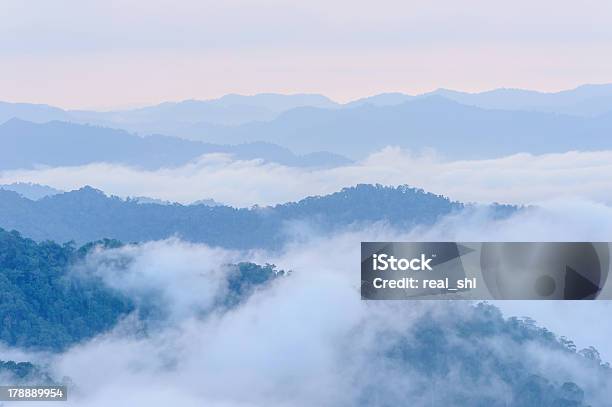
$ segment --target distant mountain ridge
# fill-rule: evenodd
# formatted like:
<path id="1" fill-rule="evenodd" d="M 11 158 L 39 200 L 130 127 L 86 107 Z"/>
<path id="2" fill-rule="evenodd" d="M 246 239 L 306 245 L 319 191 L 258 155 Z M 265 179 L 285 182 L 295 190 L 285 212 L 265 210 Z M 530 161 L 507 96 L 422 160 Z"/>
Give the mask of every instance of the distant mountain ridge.
<path id="1" fill-rule="evenodd" d="M 341 153 L 353 159 L 360 159 L 387 146 L 397 146 L 417 152 L 432 148 L 445 157 L 456 159 L 475 159 L 492 158 L 525 152 L 535 154 L 563 152 L 574 150 L 588 151 L 612 149 L 612 114 L 592 118 L 540 112 L 484 109 L 459 103 L 441 96 L 429 96 L 410 100 L 398 105 L 378 106 L 367 104 L 351 108 L 330 110 L 311 107 L 297 108 L 284 113 L 271 122 L 260 122 L 231 127 L 209 127 L 193 130 L 191 134 L 205 134 L 204 139 L 210 142 L 242 143 L 247 141 L 260 140 L 282 145 L 300 153 L 317 150 Z"/>
<path id="2" fill-rule="evenodd" d="M 48 196 L 56 195 L 65 191 L 63 191 L 44 185 L 29 183 L 18 182 L 18 183 L 7 184 L 5 185 L 0 185 L 0 189 L 3 190 L 13 191 L 26 198 L 32 200 L 36 200 L 41 199 Z"/>
<path id="3" fill-rule="evenodd" d="M 314 107 L 328 109 L 350 108 L 370 104 L 376 106 L 394 106 L 414 99 L 436 95 L 445 97 L 460 103 L 484 108 L 549 112 L 583 116 L 594 116 L 607 113 L 612 111 L 612 84 L 588 84 L 572 89 L 555 92 L 542 92 L 522 89 L 502 88 L 472 93 L 446 89 L 439 89 L 421 94 L 413 95 L 399 92 L 383 93 L 361 98 L 342 104 L 334 101 L 320 94 L 286 94 L 264 93 L 252 95 L 229 94 L 216 99 L 202 100 L 186 100 L 175 102 L 165 102 L 155 105 L 129 109 L 106 111 L 82 110 L 67 110 L 43 104 L 0 102 L 0 123 L 14 118 L 41 123 L 52 121 L 67 121 L 79 123 L 86 123 L 123 128 L 131 131 L 152 132 L 163 132 L 168 123 L 180 124 L 206 123 L 220 125 L 237 125 L 255 121 L 271 121 L 282 112 L 301 107 Z"/>
<path id="4" fill-rule="evenodd" d="M 533 111 L 592 117 L 612 112 L 612 84 L 602 84 L 600 85 L 583 85 L 573 89 L 550 93 L 517 89 L 505 88 L 482 92 L 474 93 L 461 92 L 444 89 L 438 89 L 430 94 L 442 96 L 460 103 L 490 109 Z"/>
<path id="5" fill-rule="evenodd" d="M 263 94 L 251 96 L 228 95 L 215 100 L 166 103 L 144 108 L 110 112 L 67 111 L 42 105 L 0 103 L 0 121 L 14 116 L 33 121 L 55 120 L 78 123 L 89 123 L 87 132 L 101 132 L 101 126 L 152 135 L 145 150 L 166 162 L 172 154 L 192 157 L 195 151 L 218 151 L 235 153 L 240 158 L 257 158 L 294 166 L 334 166 L 348 163 L 347 158 L 358 160 L 379 149 L 391 145 L 415 151 L 434 149 L 443 156 L 455 159 L 492 158 L 523 152 L 535 154 L 566 152 L 572 150 L 590 151 L 612 149 L 612 85 L 585 85 L 575 89 L 553 93 L 547 93 L 514 89 L 500 89 L 472 94 L 442 89 L 416 96 L 399 93 L 380 94 L 340 105 L 321 95 L 291 95 Z M 0 127 L 0 152 L 7 149 L 2 136 L 7 127 L 28 127 L 19 121 L 11 120 Z M 171 142 L 159 134 L 224 146 L 206 146 Z M 58 124 L 44 123 L 49 137 Z M 33 146 L 46 143 L 53 147 L 53 141 L 44 139 Z M 305 157 L 294 157 L 283 147 Z M 56 151 L 53 156 L 60 156 L 66 152 Z"/>
<path id="6" fill-rule="evenodd" d="M 0 190 L 12 191 L 29 200 L 35 201 L 47 197 L 67 192 L 45 185 L 30 183 L 18 182 L 16 183 L 0 185 Z M 174 205 L 177 202 L 164 200 L 143 196 L 130 196 L 125 199 L 142 204 Z M 222 204 L 212 199 L 200 199 L 189 204 L 191 205 L 221 206 Z"/>
<path id="7" fill-rule="evenodd" d="M 230 154 L 239 159 L 247 160 L 258 159 L 290 166 L 307 167 L 323 167 L 344 165 L 351 161 L 337 154 L 318 152 L 298 156 L 285 148 L 265 142 L 246 143 L 230 146 L 207 143 L 157 135 L 142 137 L 120 130 L 95 126 L 54 121 L 42 124 L 29 122 L 18 119 L 12 119 L 0 125 L 0 170 L 5 169 L 32 168 L 38 165 L 53 166 L 68 166 L 83 165 L 98 162 L 115 163 L 152 169 L 182 165 L 204 154 L 219 153 Z"/>
<path id="8" fill-rule="evenodd" d="M 597 85 L 589 84 L 572 89 L 555 92 L 544 92 L 512 88 L 502 88 L 472 93 L 440 88 L 433 91 L 418 95 L 412 95 L 400 93 L 385 93 L 364 98 L 348 103 L 343 106 L 354 107 L 369 104 L 376 106 L 393 106 L 417 99 L 433 96 L 440 96 L 462 104 L 488 109 L 556 113 L 577 116 L 594 117 L 612 112 L 612 84 L 601 84 Z"/>
<path id="9" fill-rule="evenodd" d="M 141 204 L 135 201 L 128 201 L 115 197 L 108 197 L 102 192 L 89 187 L 33 201 L 24 198 L 13 192 L 0 190 L 0 227 L 9 230 L 16 230 L 39 241 L 48 239 L 60 242 L 73 240 L 79 243 L 107 238 L 117 239 L 126 242 L 156 240 L 177 236 L 189 241 L 206 243 L 210 245 L 242 249 L 280 247 L 293 237 L 288 234 L 288 226 L 302 224 L 311 229 L 327 233 L 354 225 L 377 222 L 388 222 L 395 227 L 408 228 L 416 225 L 433 223 L 442 216 L 464 209 L 465 205 L 447 198 L 404 186 L 395 188 L 376 185 L 358 185 L 330 195 L 307 198 L 297 202 L 262 208 L 238 209 L 226 206 Z M 519 209 L 511 206 L 495 206 L 491 208 L 502 217 Z"/>
<path id="10" fill-rule="evenodd" d="M 260 93 L 252 96 L 229 94 L 216 99 L 204 100 L 187 100 L 176 102 L 165 102 L 155 105 L 132 109 L 108 111 L 76 110 L 67 110 L 43 104 L 15 103 L 0 102 L 0 123 L 15 118 L 40 123 L 52 121 L 63 121 L 94 124 L 109 127 L 119 127 L 127 130 L 154 133 L 164 131 L 164 122 L 187 123 L 205 122 L 222 125 L 235 125 L 253 121 L 264 121 L 271 120 L 282 112 L 299 107 L 308 106 L 324 108 L 334 108 L 341 105 L 322 95 L 314 94 L 289 94 Z"/>

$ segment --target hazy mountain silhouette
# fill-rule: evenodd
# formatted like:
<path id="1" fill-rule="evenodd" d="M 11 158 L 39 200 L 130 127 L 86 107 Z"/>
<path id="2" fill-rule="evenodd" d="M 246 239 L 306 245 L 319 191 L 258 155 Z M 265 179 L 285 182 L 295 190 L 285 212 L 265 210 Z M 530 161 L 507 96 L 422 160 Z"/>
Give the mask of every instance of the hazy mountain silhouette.
<path id="1" fill-rule="evenodd" d="M 65 110 L 47 105 L 0 102 L 0 123 L 15 118 L 40 123 L 51 121 L 68 121 L 78 123 L 88 123 L 147 133 L 158 133 L 190 123 L 205 122 L 213 124 L 235 125 L 253 121 L 268 121 L 285 111 L 304 106 L 327 108 L 334 108 L 340 106 L 328 98 L 317 94 L 294 94 L 288 95 L 268 93 L 263 93 L 250 96 L 234 94 L 229 94 L 217 99 L 205 100 L 188 100 L 177 102 L 166 102 L 156 105 L 139 108 L 108 111 L 74 110 Z"/>
<path id="2" fill-rule="evenodd" d="M 414 99 L 418 97 L 410 95 L 401 93 L 384 93 L 356 100 L 348 103 L 343 106 L 346 107 L 356 107 L 365 105 L 382 106 L 391 106 L 401 104 Z"/>
<path id="3" fill-rule="evenodd" d="M 68 121 L 74 118 L 70 114 L 70 113 L 59 108 L 42 104 L 16 103 L 0 102 L 0 124 L 5 122 L 13 118 L 18 118 L 24 120 L 41 123 L 56 120 L 61 120 Z"/>
<path id="4" fill-rule="evenodd" d="M 415 151 L 431 148 L 450 158 L 472 159 L 496 157 L 523 152 L 538 154 L 576 150 L 603 150 L 612 148 L 612 113 L 593 117 L 570 116 L 553 113 L 486 109 L 460 104 L 439 95 L 413 99 L 398 105 L 375 106 L 371 104 L 341 109 L 327 109 L 304 107 L 289 110 L 270 122 L 253 122 L 239 126 L 223 126 L 204 123 L 190 125 L 178 135 L 195 137 L 201 141 L 156 135 L 140 137 L 124 131 L 96 126 L 55 122 L 36 124 L 14 119 L 0 125 L 0 169 L 31 167 L 36 164 L 54 165 L 76 165 L 99 161 L 130 164 L 150 168 L 179 165 L 206 153 L 218 152 L 232 154 L 241 159 L 257 158 L 292 166 L 309 166 L 328 167 L 346 164 L 350 161 L 340 155 L 358 159 L 389 145 L 398 146 Z"/>
<path id="5" fill-rule="evenodd" d="M 202 122 L 219 125 L 237 125 L 255 121 L 268 121 L 273 119 L 283 112 L 297 107 L 312 106 L 323 108 L 335 108 L 337 104 L 324 96 L 313 94 L 303 94 L 285 95 L 268 93 L 249 96 L 233 94 L 226 95 L 218 99 L 208 100 L 189 100 L 178 102 L 167 102 L 152 106 L 135 109 L 105 112 L 75 111 L 69 112 L 74 122 L 96 124 L 111 127 L 117 127 L 146 134 L 157 133 L 173 135 L 195 123 Z"/>
<path id="6" fill-rule="evenodd" d="M 0 185 L 0 190 L 12 191 L 17 193 L 23 197 L 34 201 L 46 197 L 60 194 L 66 192 L 46 185 L 32 183 L 18 182 L 16 183 Z M 133 197 L 130 197 L 129 200 L 142 204 L 174 205 L 177 202 L 164 200 L 143 196 L 137 196 Z M 190 204 L 193 205 L 219 206 L 223 204 L 212 199 L 200 199 Z"/>
<path id="7" fill-rule="evenodd" d="M 357 159 L 386 146 L 392 145 L 418 151 L 428 148 L 432 148 L 451 158 L 488 158 L 523 152 L 537 153 L 565 152 L 571 150 L 599 150 L 612 148 L 612 114 L 590 118 L 539 112 L 485 109 L 461 104 L 440 96 L 429 96 L 390 106 L 377 106 L 367 104 L 353 108 L 331 110 L 308 107 L 294 109 L 282 114 L 275 120 L 265 123 L 252 123 L 235 127 L 208 127 L 206 140 L 211 142 L 241 143 L 258 140 L 279 144 L 301 153 L 317 150 L 336 152 Z"/>
<path id="8" fill-rule="evenodd" d="M 293 94 L 289 95 L 269 93 L 263 93 L 250 96 L 235 94 L 228 94 L 218 99 L 209 101 L 212 104 L 225 107 L 238 106 L 257 106 L 278 113 L 298 107 L 309 106 L 323 108 L 331 108 L 338 107 L 338 104 L 325 96 L 317 94 Z"/>
<path id="9" fill-rule="evenodd" d="M 552 93 L 548 93 L 516 89 L 500 89 L 472 94 L 443 89 L 432 92 L 431 94 L 439 95 L 464 104 L 493 109 L 518 110 L 547 112 L 583 116 L 595 116 L 612 112 L 612 84 L 604 85 L 584 85 L 574 89 Z"/>
<path id="10" fill-rule="evenodd" d="M 136 200 L 125 200 L 115 197 L 108 197 L 102 192 L 89 187 L 33 201 L 22 197 L 14 192 L 0 190 L 0 228 L 17 231 L 39 241 L 47 239 L 63 242 L 74 240 L 79 243 L 106 238 L 118 239 L 125 242 L 156 240 L 177 235 L 186 240 L 231 248 L 271 248 L 280 246 L 289 239 L 287 231 L 291 223 L 306 224 L 310 230 L 320 228 L 325 234 L 346 226 L 381 221 L 386 221 L 397 227 L 408 227 L 435 222 L 439 217 L 464 208 L 463 204 L 451 201 L 447 198 L 404 186 L 395 188 L 369 185 L 358 185 L 327 196 L 307 198 L 297 202 L 262 208 L 239 209 L 226 206 L 141 204 Z M 517 209 L 511 206 L 494 206 L 496 213 L 503 216 Z"/>
<path id="11" fill-rule="evenodd" d="M 255 121 L 270 121 L 282 113 L 295 108 L 304 107 L 314 107 L 328 109 L 344 109 L 367 105 L 380 106 L 394 106 L 408 101 L 433 95 L 442 96 L 460 103 L 490 109 L 535 111 L 559 113 L 584 116 L 594 116 L 612 111 L 612 83 L 599 85 L 584 85 L 574 89 L 551 93 L 517 89 L 497 89 L 485 92 L 471 93 L 442 89 L 419 95 L 411 95 L 400 93 L 385 93 L 363 98 L 344 104 L 337 103 L 324 96 L 316 94 L 301 94 L 287 95 L 267 93 L 249 96 L 230 94 L 217 99 L 205 100 L 188 100 L 176 102 L 167 102 L 141 108 L 107 111 L 65 110 L 45 105 L 0 102 L 0 123 L 15 117 L 24 120 L 42 123 L 55 120 L 94 124 L 146 133 L 158 133 L 173 135 L 187 131 L 190 125 L 197 123 L 205 123 L 213 125 L 237 125 Z"/>
<path id="12" fill-rule="evenodd" d="M 119 130 L 95 126 L 74 124 L 56 121 L 43 124 L 32 123 L 16 119 L 12 119 L 0 126 L 0 169 L 30 168 L 36 165 L 61 166 L 80 165 L 96 162 L 120 163 L 147 168 L 156 168 L 181 165 L 206 153 L 229 153 L 240 159 L 259 159 L 291 166 L 316 166 L 321 167 L 342 165 L 350 162 L 345 158 L 334 154 L 319 152 L 302 156 L 297 156 L 287 149 L 267 143 L 253 143 L 231 146 L 217 145 L 157 135 L 141 137 Z"/>
<path id="13" fill-rule="evenodd" d="M 376 106 L 384 106 L 397 105 L 407 101 L 430 96 L 442 96 L 448 99 L 467 105 L 490 109 L 534 111 L 582 116 L 597 116 L 605 113 L 612 112 L 612 84 L 602 84 L 600 85 L 584 85 L 573 89 L 550 93 L 519 89 L 504 88 L 481 92 L 471 93 L 445 89 L 440 89 L 416 96 L 400 93 L 385 93 L 364 98 L 348 103 L 344 107 L 353 107 L 368 104 Z"/>
<path id="14" fill-rule="evenodd" d="M 37 200 L 49 196 L 55 195 L 63 192 L 65 192 L 45 185 L 30 183 L 17 182 L 19 183 L 15 183 L 4 185 L 0 185 L 0 189 L 11 191 L 13 191 L 26 198 L 32 200 Z"/>
<path id="15" fill-rule="evenodd" d="M 612 130 L 612 85 L 585 85 L 572 90 L 553 93 L 545 93 L 515 89 L 501 89 L 473 94 L 442 89 L 419 96 L 391 93 L 377 95 L 340 105 L 321 95 L 292 95 L 262 94 L 253 96 L 227 95 L 216 100 L 167 103 L 143 108 L 110 112 L 66 111 L 42 105 L 0 104 L 0 119 L 15 116 L 40 121 L 51 119 L 116 127 L 145 134 L 162 134 L 218 144 L 235 144 L 265 142 L 281 145 L 301 154 L 327 151 L 357 159 L 388 145 L 394 145 L 417 151 L 432 147 L 450 158 L 487 158 L 522 152 L 536 153 L 563 152 L 570 150 L 595 150 L 612 148 L 608 137 Z M 182 162 L 196 151 L 238 150 L 247 158 L 254 158 L 256 149 L 261 158 L 293 165 L 309 165 L 328 166 L 347 162 L 340 157 L 317 154 L 297 159 L 281 148 L 261 144 L 237 147 L 204 146 L 177 142 L 156 136 L 147 140 L 148 150 L 156 151 L 157 161 Z M 54 125 L 49 125 L 48 144 L 58 135 Z M 15 121 L 0 127 L 0 138 L 6 127 L 18 127 Z M 124 154 L 133 153 L 134 138 L 127 142 L 130 146 Z M 116 163 L 126 157 L 106 157 Z M 101 132 L 98 127 L 90 127 L 87 132 Z M 160 153 L 154 146 L 165 145 Z M 149 154 L 145 160 L 154 161 Z M 146 165 L 159 166 L 158 162 Z"/>

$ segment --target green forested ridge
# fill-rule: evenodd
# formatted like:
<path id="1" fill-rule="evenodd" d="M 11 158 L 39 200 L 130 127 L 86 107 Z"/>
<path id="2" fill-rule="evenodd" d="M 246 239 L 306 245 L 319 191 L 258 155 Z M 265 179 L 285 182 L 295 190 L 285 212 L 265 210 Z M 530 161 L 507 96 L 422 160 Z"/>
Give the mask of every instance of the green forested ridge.
<path id="1" fill-rule="evenodd" d="M 386 338 L 386 348 L 377 362 L 382 366 L 400 371 L 408 366 L 425 378 L 432 386 L 421 390 L 427 399 L 434 388 L 436 405 L 495 407 L 588 407 L 585 397 L 585 391 L 577 384 L 553 372 L 539 370 L 533 363 L 533 359 L 528 349 L 536 349 L 543 355 L 550 357 L 569 357 L 577 370 L 586 366 L 607 382 L 612 374 L 608 363 L 602 362 L 597 351 L 591 347 L 578 352 L 573 342 L 536 325 L 530 318 L 504 318 L 500 310 L 491 304 L 479 303 L 467 311 L 461 307 L 447 306 L 444 313 L 435 315 L 430 312 L 423 313 L 412 323 L 408 332 Z M 384 399 L 386 387 L 363 388 L 363 405 L 371 405 L 377 400 Z M 457 379 L 457 373 L 461 376 L 461 383 L 471 383 L 480 391 L 458 391 L 450 384 Z M 503 393 L 491 390 L 502 383 Z"/>
<path id="2" fill-rule="evenodd" d="M 288 222 L 307 221 L 309 226 L 327 233 L 352 225 L 384 221 L 397 228 L 408 228 L 418 225 L 434 223 L 441 217 L 469 206 L 444 197 L 406 186 L 388 187 L 377 185 L 358 185 L 329 195 L 311 197 L 295 202 L 263 208 L 240 209 L 227 206 L 141 204 L 136 201 L 110 197 L 90 187 L 33 201 L 22 197 L 13 192 L 0 190 L 0 226 L 8 230 L 14 229 L 38 241 L 49 239 L 59 242 L 74 240 L 81 243 L 107 238 L 112 238 L 127 242 L 158 240 L 178 235 L 185 240 L 230 248 L 248 249 L 255 248 L 275 248 L 283 245 L 289 237 L 286 231 Z M 517 210 L 514 206 L 491 205 L 491 214 L 505 216 Z"/>
<path id="3" fill-rule="evenodd" d="M 0 229 L 0 340 L 10 345 L 24 347 L 32 347 L 59 350 L 69 345 L 108 329 L 114 325 L 120 316 L 131 311 L 133 307 L 128 299 L 113 291 L 93 277 L 83 278 L 68 277 L 67 273 L 70 265 L 85 253 L 70 244 L 61 245 L 48 241 L 37 243 L 30 239 L 23 238 L 16 232 L 7 232 Z"/>
<path id="4" fill-rule="evenodd" d="M 22 378 L 32 374 L 36 368 L 32 363 L 28 362 L 24 362 L 4 361 L 0 360 L 0 372 L 9 372 L 14 376 Z"/>
<path id="5" fill-rule="evenodd" d="M 107 239 L 89 243 L 79 248 L 70 243 L 62 245 L 49 241 L 39 243 L 23 237 L 16 231 L 8 232 L 0 228 L 0 341 L 12 346 L 59 350 L 112 328 L 121 316 L 133 311 L 135 307 L 132 300 L 106 286 L 101 279 L 91 275 L 80 275 L 68 274 L 70 266 L 82 259 L 95 247 L 116 248 L 121 246 L 120 241 Z M 256 286 L 263 285 L 282 272 L 277 271 L 273 265 L 260 266 L 244 262 L 232 267 L 227 275 L 228 289 L 226 298 L 220 300 L 219 306 L 232 307 L 252 293 Z M 163 314 L 163 310 L 145 310 L 139 313 L 141 318 L 153 318 Z"/>
<path id="6" fill-rule="evenodd" d="M 228 276 L 227 280 L 228 286 L 227 295 L 222 301 L 222 305 L 226 307 L 231 307 L 236 305 L 249 296 L 259 286 L 264 285 L 278 276 L 289 274 L 282 270 L 277 270 L 275 265 L 267 264 L 263 266 L 247 262 L 241 262 L 235 266 Z"/>
<path id="7" fill-rule="evenodd" d="M 505 318 L 493 305 L 481 304 L 470 308 L 444 305 L 444 312 L 432 312 L 425 308 L 422 314 L 412 322 L 406 332 L 399 331 L 385 337 L 371 361 L 373 371 L 391 368 L 398 372 L 411 371 L 426 379 L 428 383 L 446 383 L 458 372 L 464 382 L 483 388 L 502 384 L 505 391 L 503 398 L 492 392 L 464 392 L 442 386 L 436 389 L 436 399 L 441 405 L 500 406 L 539 407 L 544 406 L 587 407 L 585 390 L 572 381 L 543 373 L 530 364 L 533 359 L 525 349 L 532 348 L 571 358 L 577 367 L 583 366 L 607 379 L 611 374 L 608 364 L 601 361 L 598 352 L 592 347 L 578 351 L 572 342 L 536 325 L 529 319 Z M 98 279 L 73 278 L 68 272 L 70 265 L 80 260 L 96 245 L 112 248 L 121 246 L 119 241 L 107 240 L 88 244 L 78 249 L 71 244 L 40 243 L 0 229 L 0 319 L 2 323 L 1 341 L 9 345 L 58 351 L 112 327 L 122 315 L 135 309 L 129 299 L 111 290 Z M 285 273 L 268 264 L 261 266 L 250 263 L 239 263 L 227 273 L 227 296 L 217 304 L 221 309 L 235 306 L 259 287 Z M 15 383 L 39 384 L 52 381 L 45 369 L 28 362 L 0 361 L 0 377 Z M 374 387 L 367 381 L 360 385 L 360 405 L 369 405 L 388 396 L 383 387 Z M 417 397 L 428 397 L 431 390 L 428 386 Z M 349 341 L 347 351 L 352 354 Z"/>
<path id="8" fill-rule="evenodd" d="M 36 384 L 37 385 L 51 385 L 54 381 L 45 369 L 40 368 L 40 367 L 29 362 L 24 362 L 6 361 L 0 360 L 0 378 L 4 378 L 11 380 L 10 385 Z M 6 383 L 0 383 L 3 385 Z"/>

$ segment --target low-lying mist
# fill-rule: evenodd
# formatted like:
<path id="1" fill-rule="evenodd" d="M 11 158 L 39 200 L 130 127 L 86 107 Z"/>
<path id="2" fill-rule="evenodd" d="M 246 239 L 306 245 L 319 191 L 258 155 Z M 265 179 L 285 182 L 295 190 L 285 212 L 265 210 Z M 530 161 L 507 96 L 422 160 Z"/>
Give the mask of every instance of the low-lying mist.
<path id="1" fill-rule="evenodd" d="M 539 155 L 519 154 L 501 158 L 485 160 L 447 161 L 434 154 L 416 155 L 398 148 L 388 147 L 355 164 L 329 169 L 312 170 L 265 163 L 259 160 L 239 161 L 227 155 L 216 154 L 203 156 L 199 160 L 180 167 L 152 171 L 101 163 L 78 167 L 41 168 L 36 170 L 20 170 L 0 172 L 0 183 L 29 182 L 48 185 L 63 190 L 77 189 L 86 184 L 119 196 L 142 196 L 184 203 L 210 198 L 229 205 L 242 207 L 280 203 L 302 199 L 307 196 L 328 194 L 347 186 L 363 183 L 378 183 L 386 185 L 406 184 L 466 202 L 532 203 L 555 198 L 581 198 L 608 203 L 612 202 L 609 192 L 612 188 L 612 152 L 573 152 Z"/>
<path id="2" fill-rule="evenodd" d="M 479 321 L 475 303 L 464 302 L 394 301 L 369 302 L 360 300 L 359 285 L 360 241 L 463 240 L 608 240 L 612 229 L 612 208 L 588 202 L 553 202 L 503 220 L 488 219 L 486 211 L 470 210 L 441 220 L 432 227 L 401 231 L 383 223 L 331 235 L 313 235 L 301 230 L 301 238 L 279 252 L 254 251 L 240 252 L 188 243 L 173 239 L 95 251 L 74 273 L 94 272 L 109 285 L 135 299 L 152 298 L 168 310 L 165 323 L 153 326 L 145 333 L 136 315 L 128 316 L 112 331 L 76 346 L 63 353 L 22 355 L 49 367 L 55 377 L 69 377 L 74 385 L 67 405 L 90 406 L 201 406 L 232 406 L 391 405 L 399 402 L 418 406 L 447 405 L 454 400 L 469 400 L 475 396 L 511 405 L 516 389 L 509 387 L 505 370 L 479 361 L 496 361 L 504 366 L 520 366 L 558 386 L 571 380 L 585 392 L 585 403 L 600 405 L 612 395 L 612 376 L 586 359 L 534 339 L 520 344 L 501 334 L 483 335 L 472 324 L 467 336 L 459 334 L 457 324 Z M 575 340 L 578 347 L 597 346 L 606 360 L 612 359 L 608 338 L 612 325 L 605 316 L 610 306 L 605 302 L 583 302 L 574 304 L 522 303 L 497 303 L 507 315 L 536 315 L 539 323 Z M 225 264 L 240 261 L 275 264 L 293 273 L 262 287 L 233 309 L 216 310 L 211 305 L 224 288 L 219 277 L 225 272 Z M 477 377 L 464 373 L 469 363 L 480 363 Z M 450 349 L 461 350 L 454 356 L 442 353 Z M 415 350 L 401 357 L 398 349 Z M 449 370 L 436 370 L 440 363 Z"/>

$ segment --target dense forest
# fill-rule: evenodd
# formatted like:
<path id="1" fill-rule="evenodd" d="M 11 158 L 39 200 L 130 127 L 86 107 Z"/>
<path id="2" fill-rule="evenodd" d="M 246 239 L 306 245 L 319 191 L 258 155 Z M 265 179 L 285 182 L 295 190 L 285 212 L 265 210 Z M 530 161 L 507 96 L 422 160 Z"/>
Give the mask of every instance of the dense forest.
<path id="1" fill-rule="evenodd" d="M 101 279 L 95 276 L 70 273 L 71 267 L 80 261 L 96 246 L 115 248 L 121 245 L 119 241 L 105 240 L 90 243 L 78 248 L 71 244 L 60 245 L 50 241 L 39 243 L 23 237 L 17 232 L 8 232 L 0 229 L 0 341 L 11 346 L 60 351 L 73 344 L 92 337 L 113 327 L 121 317 L 135 310 L 135 306 L 130 299 L 106 286 Z M 260 266 L 250 263 L 241 263 L 230 267 L 227 277 L 228 288 L 227 297 L 219 301 L 219 306 L 229 307 L 235 305 L 248 296 L 256 286 L 264 284 L 276 276 L 285 273 L 270 265 Z M 160 315 L 149 310 L 139 315 Z"/>
<path id="2" fill-rule="evenodd" d="M 69 267 L 82 254 L 70 244 L 61 245 L 51 242 L 36 243 L 32 240 L 23 238 L 16 232 L 0 231 L 0 340 L 12 346 L 29 347 L 36 347 L 59 350 L 71 344 L 93 336 L 112 327 L 121 316 L 134 310 L 129 300 L 107 288 L 94 278 L 88 279 L 69 278 L 68 273 Z"/>
<path id="3" fill-rule="evenodd" d="M 544 374 L 529 362 L 532 357 L 526 349 L 538 349 L 551 357 L 569 358 L 576 367 L 596 373 L 603 382 L 608 382 L 612 374 L 608 364 L 602 362 L 597 351 L 592 347 L 578 351 L 572 342 L 538 326 L 530 319 L 504 318 L 496 307 L 482 303 L 474 306 L 454 306 L 426 307 L 404 332 L 382 333 L 370 361 L 371 371 L 390 369 L 400 375 L 416 375 L 429 384 L 409 396 L 415 399 L 434 397 L 439 405 L 504 406 L 534 407 L 539 406 L 587 407 L 585 389 L 562 375 Z M 123 245 L 117 240 L 103 240 L 90 243 L 78 248 L 73 244 L 59 244 L 48 241 L 38 243 L 15 232 L 0 231 L 0 340 L 6 345 L 57 352 L 112 328 L 121 317 L 136 310 L 132 299 L 111 289 L 95 276 L 75 276 L 69 271 L 96 247 L 119 248 Z M 226 276 L 228 288 L 215 306 L 217 310 L 227 310 L 242 302 L 257 289 L 264 289 L 270 281 L 287 273 L 269 264 L 262 266 L 251 263 L 241 263 L 231 266 Z M 393 405 L 405 399 L 406 394 L 383 383 L 373 384 L 369 375 L 365 374 L 354 378 L 360 396 L 358 405 Z M 11 383 L 58 382 L 44 368 L 25 361 L 0 361 L 0 378 Z M 504 393 L 467 391 L 447 385 L 433 389 L 436 383 L 451 383 L 459 374 L 462 383 L 472 383 L 482 389 L 502 386 Z M 344 364 L 354 363 L 358 358 L 351 341 L 346 342 Z M 157 312 L 134 314 L 141 318 L 156 318 Z"/>
<path id="4" fill-rule="evenodd" d="M 325 196 L 310 197 L 297 202 L 261 208 L 239 209 L 226 206 L 145 204 L 108 196 L 90 187 L 33 201 L 22 197 L 13 191 L 0 191 L 0 227 L 9 230 L 16 230 L 38 241 L 49 240 L 60 242 L 75 241 L 80 244 L 105 238 L 112 238 L 127 242 L 157 240 L 176 235 L 186 240 L 231 248 L 276 248 L 288 240 L 287 225 L 292 222 L 308 221 L 308 226 L 326 232 L 353 225 L 381 221 L 385 221 L 396 227 L 405 228 L 420 224 L 431 224 L 442 216 L 466 208 L 464 204 L 452 201 L 445 197 L 404 186 L 394 188 L 377 185 L 359 185 Z M 492 205 L 491 210 L 494 215 L 504 216 L 518 209 L 512 206 Z"/>
<path id="5" fill-rule="evenodd" d="M 565 359 L 577 370 L 586 367 L 605 382 L 612 380 L 612 371 L 607 363 L 602 362 L 598 352 L 592 347 L 577 352 L 573 342 L 536 325 L 530 318 L 504 318 L 500 310 L 491 304 L 480 303 L 466 310 L 462 307 L 448 306 L 443 314 L 424 312 L 404 335 L 392 335 L 384 341 L 385 345 L 380 357 L 373 363 L 377 366 L 399 372 L 405 369 L 414 369 L 429 384 L 410 397 L 429 400 L 434 405 L 480 406 L 485 407 L 586 407 L 585 391 L 578 385 L 557 372 L 539 370 L 533 363 L 528 349 L 538 349 L 541 357 Z M 390 400 L 385 405 L 398 405 L 406 395 L 400 391 L 396 394 L 386 386 L 369 386 L 362 390 L 362 405 L 371 405 L 382 400 Z M 474 389 L 462 388 L 452 382 L 474 385 Z"/>
<path id="6" fill-rule="evenodd" d="M 46 385 L 57 384 L 57 380 L 56 382 L 45 369 L 30 362 L 0 361 L 0 379 L 10 380 L 11 385 L 23 385 L 27 384 Z"/>

